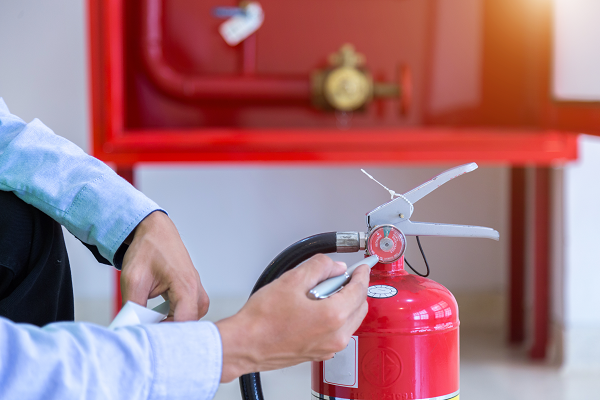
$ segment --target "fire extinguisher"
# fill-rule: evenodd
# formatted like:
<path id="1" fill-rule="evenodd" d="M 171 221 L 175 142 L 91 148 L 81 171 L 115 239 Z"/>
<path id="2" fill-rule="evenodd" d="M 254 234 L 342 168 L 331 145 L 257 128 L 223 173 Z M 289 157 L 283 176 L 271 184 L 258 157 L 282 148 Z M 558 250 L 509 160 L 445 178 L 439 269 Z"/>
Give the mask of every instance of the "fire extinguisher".
<path id="1" fill-rule="evenodd" d="M 459 400 L 459 329 L 458 306 L 451 292 L 439 283 L 427 278 L 429 268 L 418 236 L 478 237 L 499 240 L 499 232 L 485 227 L 416 222 L 409 221 L 416 202 L 443 184 L 454 178 L 478 168 L 475 163 L 469 163 L 446 171 L 405 194 L 398 194 L 382 185 L 392 195 L 392 200 L 376 208 L 366 215 L 367 232 L 332 232 L 315 235 L 296 242 L 281 253 L 268 265 L 254 286 L 252 293 L 314 255 L 320 253 L 345 253 L 365 250 L 368 256 L 377 256 L 379 261 L 371 270 L 368 298 L 369 310 L 361 325 L 351 338 L 347 347 L 329 360 L 312 363 L 312 399 L 400 400 Z M 407 236 L 415 236 L 427 267 L 427 273 L 413 275 L 404 270 L 405 264 L 412 268 L 404 258 Z M 240 376 L 240 386 L 243 400 L 263 400 L 259 372 Z"/>

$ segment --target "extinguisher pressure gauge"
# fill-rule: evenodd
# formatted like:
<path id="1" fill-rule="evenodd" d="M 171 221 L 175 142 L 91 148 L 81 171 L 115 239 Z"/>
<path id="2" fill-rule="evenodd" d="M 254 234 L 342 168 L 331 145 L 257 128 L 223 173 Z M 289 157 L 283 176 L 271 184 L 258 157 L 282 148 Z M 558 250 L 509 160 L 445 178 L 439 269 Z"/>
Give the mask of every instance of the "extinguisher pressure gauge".
<path id="1" fill-rule="evenodd" d="M 378 225 L 371 230 L 367 239 L 367 244 L 366 248 L 369 255 L 377 255 L 381 263 L 391 263 L 399 259 L 403 255 L 406 248 L 406 237 L 400 230 L 393 225 L 383 224 L 385 225 Z"/>

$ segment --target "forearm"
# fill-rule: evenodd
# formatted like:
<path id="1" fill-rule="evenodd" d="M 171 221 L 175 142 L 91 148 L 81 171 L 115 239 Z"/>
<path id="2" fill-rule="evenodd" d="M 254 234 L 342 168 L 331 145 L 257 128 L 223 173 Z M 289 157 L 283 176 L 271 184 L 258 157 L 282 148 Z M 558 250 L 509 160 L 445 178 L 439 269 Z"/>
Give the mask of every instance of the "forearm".
<path id="1" fill-rule="evenodd" d="M 172 324 L 167 323 L 150 326 L 135 326 L 112 331 L 91 324 L 75 323 L 64 323 L 52 324 L 40 329 L 29 325 L 15 324 L 0 318 L 0 398 L 13 399 L 23 398 L 66 399 L 191 399 L 211 399 L 217 390 L 221 369 L 221 345 L 218 332 L 213 324 L 205 322 L 195 322 Z"/>
<path id="2" fill-rule="evenodd" d="M 37 119 L 27 124 L 10 113 L 0 98 L 0 190 L 12 191 L 23 200 L 44 212 L 65 227 L 84 242 L 97 246 L 101 255 L 113 263 L 115 254 L 123 242 L 147 215 L 160 208 L 153 202 L 112 171 L 106 164 L 86 154 L 77 146 L 54 133 Z"/>
<path id="3" fill-rule="evenodd" d="M 253 324 L 249 321 L 244 321 L 242 316 L 239 313 L 231 317 L 219 321 L 215 324 L 219 330 L 223 347 L 223 357 L 221 381 L 223 383 L 230 382 L 236 378 L 247 373 L 256 372 L 261 370 L 259 363 L 260 356 L 256 353 L 257 341 L 252 342 L 256 335 L 255 332 L 251 332 Z"/>

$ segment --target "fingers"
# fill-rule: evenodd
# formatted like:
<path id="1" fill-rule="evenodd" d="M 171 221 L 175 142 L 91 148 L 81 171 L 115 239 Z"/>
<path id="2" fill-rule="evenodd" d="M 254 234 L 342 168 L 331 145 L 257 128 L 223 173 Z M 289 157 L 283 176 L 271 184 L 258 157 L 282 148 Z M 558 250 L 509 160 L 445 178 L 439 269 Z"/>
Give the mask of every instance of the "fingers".
<path id="1" fill-rule="evenodd" d="M 343 312 L 345 316 L 345 321 L 341 330 L 344 334 L 349 335 L 356 331 L 362 322 L 368 311 L 367 295 L 367 291 L 369 283 L 370 268 L 365 265 L 360 265 L 354 272 L 350 281 L 342 290 L 326 300 L 331 302 L 331 306 Z"/>
<path id="2" fill-rule="evenodd" d="M 198 274 L 175 226 L 168 216 L 161 212 L 153 212 L 140 222 L 136 228 L 131 242 L 123 260 L 123 274 L 128 278 L 121 280 L 121 287 L 124 298 L 145 306 L 148 299 L 165 293 L 171 302 L 170 316 L 176 321 L 197 320 L 204 316 L 208 310 L 209 301 Z"/>
<path id="3" fill-rule="evenodd" d="M 338 262 L 334 261 L 329 257 L 323 254 L 317 254 L 295 269 L 285 274 L 299 280 L 298 285 L 303 289 L 310 290 L 319 283 L 329 278 L 343 274 L 346 270 L 346 264 L 342 262 Z"/>
<path id="4" fill-rule="evenodd" d="M 200 285 L 201 292 L 199 296 L 197 301 L 198 307 L 198 318 L 196 319 L 199 319 L 203 317 L 207 314 L 209 308 L 210 302 L 208 295 L 204 289 Z"/>
<path id="5" fill-rule="evenodd" d="M 175 322 L 180 322 L 184 321 L 199 320 L 197 303 L 193 301 L 180 300 L 178 301 L 171 301 L 171 310 L 173 313 Z"/>
<path id="6" fill-rule="evenodd" d="M 197 320 L 201 318 L 199 314 L 199 301 L 201 285 L 198 278 L 187 282 L 187 285 L 172 285 L 167 292 L 169 298 L 171 303 L 171 311 L 176 322 L 192 320 Z"/>
<path id="7" fill-rule="evenodd" d="M 350 309 L 354 309 L 360 306 L 360 304 L 366 300 L 367 292 L 369 284 L 370 268 L 366 265 L 360 265 L 354 272 L 349 283 L 339 292 L 334 295 L 330 298 L 333 302 L 344 304 Z"/>
<path id="8" fill-rule="evenodd" d="M 360 326 L 368 311 L 367 294 L 367 290 L 369 282 L 370 268 L 366 265 L 360 265 L 354 272 L 349 283 L 339 292 L 326 299 L 318 301 L 314 303 L 317 307 L 321 306 L 321 310 L 324 314 L 327 322 L 325 324 L 331 329 L 329 338 L 322 340 L 323 350 L 326 354 L 343 350 L 347 344 L 350 337 Z"/>

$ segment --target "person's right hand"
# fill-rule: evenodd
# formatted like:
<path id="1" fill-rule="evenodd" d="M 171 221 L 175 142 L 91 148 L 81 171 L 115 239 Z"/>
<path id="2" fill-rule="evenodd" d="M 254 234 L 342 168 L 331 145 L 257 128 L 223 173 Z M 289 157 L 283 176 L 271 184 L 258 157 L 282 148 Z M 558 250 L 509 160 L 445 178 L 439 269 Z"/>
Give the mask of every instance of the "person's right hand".
<path id="1" fill-rule="evenodd" d="M 335 262 L 325 255 L 316 255 L 298 267 L 285 273 L 278 279 L 256 292 L 239 312 L 233 316 L 216 323 L 221 335 L 223 347 L 223 369 L 221 382 L 228 382 L 243 374 L 283 368 L 307 361 L 319 361 L 332 358 L 335 353 L 344 349 L 369 310 L 366 299 L 369 280 L 369 269 L 365 264 L 356 269 L 351 280 L 341 291 L 326 299 L 320 300 L 312 300 L 307 297 L 308 291 L 325 279 L 342 274 L 346 269 L 345 264 Z"/>

